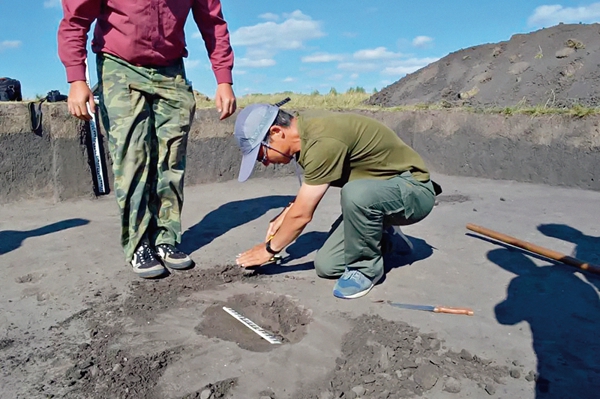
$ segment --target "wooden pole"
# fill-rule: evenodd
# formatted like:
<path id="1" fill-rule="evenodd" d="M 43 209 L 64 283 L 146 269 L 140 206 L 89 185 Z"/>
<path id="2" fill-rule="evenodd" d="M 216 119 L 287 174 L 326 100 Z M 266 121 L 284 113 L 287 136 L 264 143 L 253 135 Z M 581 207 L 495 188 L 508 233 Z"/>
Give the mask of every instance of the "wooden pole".
<path id="1" fill-rule="evenodd" d="M 539 255 L 555 260 L 591 273 L 600 274 L 600 266 L 588 263 L 562 253 L 539 246 L 510 236 L 479 226 L 472 224 L 467 224 L 467 229 L 494 239 L 526 250 Z"/>

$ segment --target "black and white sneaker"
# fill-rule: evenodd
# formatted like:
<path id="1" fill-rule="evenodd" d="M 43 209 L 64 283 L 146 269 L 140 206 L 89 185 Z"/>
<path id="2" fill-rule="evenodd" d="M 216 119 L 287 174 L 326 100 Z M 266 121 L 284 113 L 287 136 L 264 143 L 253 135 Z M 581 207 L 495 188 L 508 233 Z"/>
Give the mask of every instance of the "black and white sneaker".
<path id="1" fill-rule="evenodd" d="M 144 242 L 138 247 L 133 256 L 131 263 L 134 272 L 143 278 L 151 278 L 158 277 L 167 271 L 161 263 L 152 249 L 149 244 Z"/>
<path id="2" fill-rule="evenodd" d="M 189 256 L 172 245 L 170 244 L 160 244 L 156 246 L 156 252 L 160 259 L 162 260 L 163 264 L 169 268 L 177 270 L 181 270 L 189 268 L 192 266 L 193 262 Z"/>

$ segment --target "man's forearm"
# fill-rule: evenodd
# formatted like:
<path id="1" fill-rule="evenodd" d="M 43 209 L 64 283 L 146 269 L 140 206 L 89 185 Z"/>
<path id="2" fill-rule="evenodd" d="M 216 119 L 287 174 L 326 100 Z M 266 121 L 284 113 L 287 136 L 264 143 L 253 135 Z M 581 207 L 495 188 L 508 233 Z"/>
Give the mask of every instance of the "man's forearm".
<path id="1" fill-rule="evenodd" d="M 290 209 L 294 202 L 295 201 L 291 201 L 285 208 L 283 208 L 281 212 L 273 218 L 272 218 L 270 222 L 272 223 L 276 221 L 281 217 L 285 217 L 285 216 Z"/>
<path id="2" fill-rule="evenodd" d="M 271 240 L 271 248 L 276 251 L 281 251 L 295 240 L 302 232 L 311 219 L 311 218 L 301 215 L 291 215 L 288 213 L 285 217 L 283 224 L 279 230 Z"/>
<path id="3" fill-rule="evenodd" d="M 317 186 L 304 184 L 303 183 L 296 198 L 286 214 L 280 228 L 270 242 L 270 246 L 272 250 L 277 251 L 283 250 L 286 246 L 293 242 L 302 232 L 306 226 L 312 219 L 315 210 L 330 184 L 315 185 Z"/>

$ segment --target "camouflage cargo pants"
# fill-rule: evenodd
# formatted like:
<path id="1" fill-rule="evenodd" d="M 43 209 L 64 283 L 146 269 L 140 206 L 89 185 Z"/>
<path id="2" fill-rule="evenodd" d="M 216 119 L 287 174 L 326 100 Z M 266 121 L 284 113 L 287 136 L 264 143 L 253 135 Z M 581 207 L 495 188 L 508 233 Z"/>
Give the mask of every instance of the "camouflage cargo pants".
<path id="1" fill-rule="evenodd" d="M 108 135 L 110 153 L 113 161 L 114 189 L 121 216 L 121 241 L 126 259 L 130 261 L 138 245 L 146 240 L 152 245 L 166 243 L 176 245 L 181 240 L 181 212 L 184 198 L 183 193 L 187 140 L 195 109 L 195 102 L 191 86 L 187 82 L 182 61 L 167 67 L 148 68 L 135 66 L 108 54 L 98 54 L 97 65 L 100 93 L 100 109 L 103 123 Z"/>

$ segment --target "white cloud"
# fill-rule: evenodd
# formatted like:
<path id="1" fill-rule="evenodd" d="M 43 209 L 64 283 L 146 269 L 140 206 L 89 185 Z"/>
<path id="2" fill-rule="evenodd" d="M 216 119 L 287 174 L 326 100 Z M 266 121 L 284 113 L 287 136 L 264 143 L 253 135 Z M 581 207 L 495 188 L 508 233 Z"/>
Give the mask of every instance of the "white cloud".
<path id="1" fill-rule="evenodd" d="M 256 59 L 246 58 L 238 58 L 235 62 L 235 67 L 241 67 L 258 68 L 274 66 L 277 62 L 273 59 L 269 58 Z"/>
<path id="2" fill-rule="evenodd" d="M 259 68 L 272 66 L 276 64 L 274 58 L 277 53 L 287 50 L 295 50 L 304 48 L 307 41 L 319 38 L 326 35 L 321 28 L 321 22 L 315 21 L 309 16 L 304 14 L 300 11 L 296 11 L 282 15 L 283 21 L 279 23 L 272 21 L 264 22 L 252 26 L 242 27 L 231 33 L 231 42 L 235 52 L 239 53 L 238 47 L 245 47 L 246 51 L 242 59 L 236 59 L 236 66 Z M 269 13 L 261 15 L 272 19 L 277 15 Z"/>
<path id="3" fill-rule="evenodd" d="M 21 46 L 22 42 L 17 40 L 5 40 L 0 42 L 0 52 L 5 50 L 17 48 Z"/>
<path id="4" fill-rule="evenodd" d="M 313 20 L 308 16 L 299 11 L 294 11 L 293 13 L 285 15 L 286 19 L 279 24 L 272 21 L 261 23 L 253 26 L 243 27 L 231 33 L 231 38 L 232 46 L 260 47 L 265 49 L 278 50 L 286 50 L 302 48 L 306 41 L 319 38 L 325 35 L 321 29 L 321 23 Z"/>
<path id="5" fill-rule="evenodd" d="M 279 16 L 277 14 L 271 13 L 265 13 L 260 15 L 259 14 L 259 18 L 271 21 L 275 21 L 279 20 Z"/>
<path id="6" fill-rule="evenodd" d="M 192 69 L 196 68 L 201 65 L 201 61 L 200 60 L 196 60 L 184 59 L 185 67 L 187 69 Z"/>
<path id="7" fill-rule="evenodd" d="M 425 47 L 429 44 L 433 42 L 433 38 L 426 36 L 417 36 L 412 40 L 412 45 L 415 47 Z"/>
<path id="8" fill-rule="evenodd" d="M 283 17 L 286 19 L 290 19 L 307 20 L 311 20 L 313 19 L 309 16 L 303 13 L 299 10 L 296 10 L 290 13 L 283 13 Z"/>
<path id="9" fill-rule="evenodd" d="M 45 0 L 43 4 L 44 8 L 57 8 L 61 7 L 61 0 Z"/>
<path id="10" fill-rule="evenodd" d="M 416 66 L 399 66 L 393 67 L 389 66 L 391 67 L 386 67 L 382 72 L 383 75 L 392 75 L 400 77 L 414 72 L 421 68 L 422 67 Z"/>
<path id="11" fill-rule="evenodd" d="M 401 53 L 396 53 L 389 51 L 384 47 L 378 47 L 374 49 L 365 49 L 357 51 L 353 54 L 353 57 L 358 60 L 378 60 L 391 59 L 396 58 L 401 56 Z"/>
<path id="12" fill-rule="evenodd" d="M 266 49 L 258 48 L 248 48 L 245 54 L 245 58 L 257 59 L 272 58 L 273 54 L 274 54 L 273 51 L 270 51 Z"/>
<path id="13" fill-rule="evenodd" d="M 296 80 L 296 78 L 290 77 L 285 77 L 287 78 L 283 79 L 283 82 L 289 83 L 290 82 L 295 82 Z"/>
<path id="14" fill-rule="evenodd" d="M 416 71 L 440 59 L 438 58 L 433 58 L 430 57 L 426 58 L 413 58 L 405 60 L 400 60 L 393 62 L 389 63 L 381 72 L 382 75 L 391 75 L 399 77 Z"/>
<path id="15" fill-rule="evenodd" d="M 344 75 L 342 74 L 335 74 L 331 76 L 328 79 L 332 81 L 341 81 L 344 77 Z"/>
<path id="16" fill-rule="evenodd" d="M 344 56 L 339 54 L 321 53 L 315 53 L 310 55 L 302 57 L 301 61 L 305 63 L 323 63 L 336 61 L 338 62 L 343 60 Z"/>
<path id="17" fill-rule="evenodd" d="M 368 72 L 375 71 L 381 66 L 375 63 L 361 62 L 346 62 L 338 64 L 338 69 L 347 70 L 353 73 L 362 72 Z"/>
<path id="18" fill-rule="evenodd" d="M 379 73 L 383 75 L 398 77 L 413 72 L 426 66 L 440 59 L 438 58 L 429 57 L 421 58 L 407 58 L 402 56 L 402 54 L 388 51 L 385 47 L 379 47 L 375 49 L 357 51 L 354 55 L 354 60 L 341 62 L 337 63 L 337 69 L 342 70 L 348 73 L 349 79 L 356 80 L 359 78 L 361 73 Z"/>
<path id="19" fill-rule="evenodd" d="M 349 38 L 354 38 L 358 36 L 358 34 L 354 32 L 344 32 L 343 31 L 342 36 Z"/>
<path id="20" fill-rule="evenodd" d="M 587 6 L 577 7 L 564 7 L 560 5 L 545 5 L 537 7 L 528 19 L 528 25 L 534 27 L 546 27 L 555 25 L 561 22 L 566 23 L 576 23 L 583 22 L 585 23 L 600 22 L 600 3 L 593 3 Z"/>

